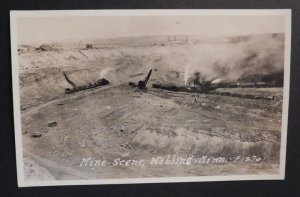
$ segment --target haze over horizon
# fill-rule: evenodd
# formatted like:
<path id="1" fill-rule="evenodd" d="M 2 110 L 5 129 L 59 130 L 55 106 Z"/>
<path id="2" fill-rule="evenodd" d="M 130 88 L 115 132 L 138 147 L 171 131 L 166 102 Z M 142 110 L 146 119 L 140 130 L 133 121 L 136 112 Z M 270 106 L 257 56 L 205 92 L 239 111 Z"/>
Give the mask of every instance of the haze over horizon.
<path id="1" fill-rule="evenodd" d="M 283 33 L 285 28 L 284 21 L 284 16 L 280 15 L 263 15 L 259 16 L 255 15 L 244 16 L 104 16 L 48 17 L 17 17 L 17 33 L 18 43 L 34 43 L 49 42 L 78 41 L 90 39 L 104 39 L 122 37 L 153 36 L 164 35 L 195 35 L 211 37 L 220 37 L 270 33 Z"/>

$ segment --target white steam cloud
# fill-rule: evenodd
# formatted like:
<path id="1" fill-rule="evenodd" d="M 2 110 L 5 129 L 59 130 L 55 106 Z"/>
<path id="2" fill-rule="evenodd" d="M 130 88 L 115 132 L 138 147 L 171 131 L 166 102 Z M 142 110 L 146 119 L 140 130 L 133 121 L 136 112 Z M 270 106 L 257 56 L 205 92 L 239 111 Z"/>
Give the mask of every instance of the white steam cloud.
<path id="1" fill-rule="evenodd" d="M 193 46 L 192 52 L 188 56 L 188 62 L 185 66 L 184 71 L 184 81 L 186 85 L 189 77 L 193 77 L 195 72 L 200 72 L 202 77 L 203 77 L 207 80 L 214 80 L 219 79 L 215 83 L 223 81 L 235 81 L 243 77 L 263 75 L 269 75 L 275 73 L 283 73 L 284 57 L 284 38 L 283 34 L 269 34 L 267 35 L 261 35 L 229 38 L 221 41 L 201 44 Z"/>

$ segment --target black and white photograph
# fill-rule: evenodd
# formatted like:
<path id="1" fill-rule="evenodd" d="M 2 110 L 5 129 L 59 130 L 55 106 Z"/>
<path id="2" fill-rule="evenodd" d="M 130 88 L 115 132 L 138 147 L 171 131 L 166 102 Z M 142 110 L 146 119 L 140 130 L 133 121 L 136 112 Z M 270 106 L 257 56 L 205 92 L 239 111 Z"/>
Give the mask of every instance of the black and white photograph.
<path id="1" fill-rule="evenodd" d="M 172 182 L 191 182 L 241 180 L 284 180 L 289 92 L 291 28 L 291 10 L 280 10 L 130 10 L 12 11 L 10 16 L 14 117 L 18 180 L 19 187 L 38 186 Z"/>

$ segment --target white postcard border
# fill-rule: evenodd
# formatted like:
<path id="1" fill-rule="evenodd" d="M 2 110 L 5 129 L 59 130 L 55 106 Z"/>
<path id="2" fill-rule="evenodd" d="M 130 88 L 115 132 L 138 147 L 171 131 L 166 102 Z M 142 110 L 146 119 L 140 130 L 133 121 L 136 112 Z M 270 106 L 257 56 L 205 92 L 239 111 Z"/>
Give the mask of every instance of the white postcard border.
<path id="1" fill-rule="evenodd" d="M 16 157 L 18 182 L 18 187 L 43 186 L 70 185 L 85 185 L 108 184 L 125 184 L 148 183 L 160 183 L 183 182 L 223 181 L 261 180 L 282 180 L 285 178 L 286 148 L 287 138 L 289 97 L 290 79 L 290 63 L 291 41 L 291 9 L 262 9 L 256 10 L 242 9 L 236 10 L 228 9 L 196 10 L 198 9 L 182 10 L 77 10 L 37 11 L 10 11 L 10 17 L 12 70 L 13 96 L 14 117 Z M 16 19 L 19 17 L 41 17 L 88 16 L 174 16 L 177 15 L 185 16 L 194 15 L 228 15 L 236 16 L 243 15 L 285 15 L 285 34 L 284 69 L 284 85 L 283 100 L 282 123 L 280 158 L 280 173 L 277 175 L 239 175 L 217 176 L 177 177 L 145 178 L 131 178 L 113 179 L 91 180 L 66 180 L 44 181 L 24 181 L 24 174 L 21 123 L 20 101 L 19 82 L 19 77 L 17 45 L 17 26 Z"/>

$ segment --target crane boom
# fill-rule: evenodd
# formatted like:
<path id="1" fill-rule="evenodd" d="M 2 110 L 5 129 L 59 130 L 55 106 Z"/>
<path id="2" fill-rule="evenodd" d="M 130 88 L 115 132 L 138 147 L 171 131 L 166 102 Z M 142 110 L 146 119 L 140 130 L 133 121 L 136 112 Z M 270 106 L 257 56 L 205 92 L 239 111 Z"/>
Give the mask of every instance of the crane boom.
<path id="1" fill-rule="evenodd" d="M 67 82 L 68 82 L 74 89 L 76 86 L 68 77 L 64 71 L 63 70 L 63 74 Z"/>

